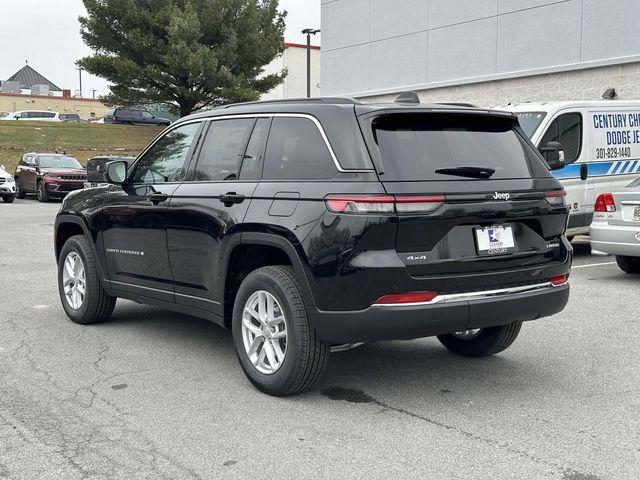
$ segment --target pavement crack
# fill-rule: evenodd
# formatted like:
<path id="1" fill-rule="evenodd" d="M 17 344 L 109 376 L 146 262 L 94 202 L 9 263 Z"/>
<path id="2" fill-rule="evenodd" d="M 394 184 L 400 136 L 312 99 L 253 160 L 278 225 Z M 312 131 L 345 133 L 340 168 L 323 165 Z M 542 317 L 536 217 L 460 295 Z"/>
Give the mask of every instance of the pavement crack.
<path id="1" fill-rule="evenodd" d="M 352 389 L 341 387 L 330 387 L 321 392 L 322 395 L 332 400 L 341 401 L 358 404 L 368 404 L 377 406 L 383 409 L 381 413 L 388 411 L 397 413 L 449 431 L 454 432 L 467 438 L 492 446 L 496 447 L 525 459 L 541 465 L 554 468 L 562 472 L 566 472 L 566 468 L 554 462 L 548 461 L 528 452 L 510 446 L 506 443 L 482 436 L 449 424 L 444 423 L 410 411 L 404 408 L 391 405 L 375 398 L 361 390 Z"/>

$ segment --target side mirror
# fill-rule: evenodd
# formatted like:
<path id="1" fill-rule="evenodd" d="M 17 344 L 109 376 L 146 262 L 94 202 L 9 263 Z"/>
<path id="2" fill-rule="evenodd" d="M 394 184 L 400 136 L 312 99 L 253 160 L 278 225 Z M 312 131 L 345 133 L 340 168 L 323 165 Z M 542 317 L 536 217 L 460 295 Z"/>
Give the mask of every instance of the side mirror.
<path id="1" fill-rule="evenodd" d="M 111 184 L 120 185 L 124 184 L 126 180 L 127 162 L 123 161 L 113 161 L 106 164 L 106 170 L 105 175 L 107 182 Z"/>
<path id="2" fill-rule="evenodd" d="M 563 146 L 560 142 L 555 142 L 551 141 L 553 142 L 549 142 L 544 146 L 539 148 L 539 150 L 542 154 L 551 170 L 555 170 L 563 168 L 565 166 Z"/>

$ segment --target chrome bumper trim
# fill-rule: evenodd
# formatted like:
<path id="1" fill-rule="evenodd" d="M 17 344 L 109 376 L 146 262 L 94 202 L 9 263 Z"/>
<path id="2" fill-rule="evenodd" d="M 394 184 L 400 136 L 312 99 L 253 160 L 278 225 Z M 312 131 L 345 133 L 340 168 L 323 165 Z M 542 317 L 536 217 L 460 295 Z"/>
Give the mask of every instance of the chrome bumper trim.
<path id="1" fill-rule="evenodd" d="M 567 281 L 561 284 L 555 285 L 550 282 L 524 286 L 474 292 L 438 295 L 433 300 L 426 302 L 420 302 L 396 304 L 373 304 L 372 307 L 408 307 L 448 303 L 463 301 L 475 300 L 505 296 L 513 294 L 526 293 L 565 286 L 569 282 Z"/>

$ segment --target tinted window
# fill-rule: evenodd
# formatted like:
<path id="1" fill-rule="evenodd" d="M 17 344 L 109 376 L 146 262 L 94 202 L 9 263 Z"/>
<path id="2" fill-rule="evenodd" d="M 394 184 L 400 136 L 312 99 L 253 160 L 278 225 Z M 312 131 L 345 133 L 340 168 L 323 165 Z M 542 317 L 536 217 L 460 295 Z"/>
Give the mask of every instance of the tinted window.
<path id="1" fill-rule="evenodd" d="M 563 149 L 565 163 L 569 164 L 575 162 L 579 156 L 581 151 L 582 137 L 582 114 L 573 112 L 560 115 L 554 120 L 548 128 L 540 142 L 539 147 L 543 147 L 550 142 L 561 142 Z"/>
<path id="2" fill-rule="evenodd" d="M 256 123 L 253 132 L 243 159 L 240 178 L 243 179 L 259 179 L 260 173 L 265 146 L 271 120 L 266 118 L 259 118 Z"/>
<path id="3" fill-rule="evenodd" d="M 184 167 L 190 147 L 199 128 L 200 123 L 193 123 L 172 130 L 159 139 L 144 155 L 136 164 L 135 171 L 132 178 L 134 183 L 157 183 L 181 181 L 184 177 Z"/>
<path id="4" fill-rule="evenodd" d="M 384 168 L 383 180 L 419 181 L 424 180 L 458 180 L 464 178 L 464 167 L 474 167 L 493 171 L 490 178 L 495 179 L 531 177 L 528 154 L 535 155 L 524 141 L 514 130 L 511 120 L 496 117 L 461 115 L 426 114 L 383 115 L 375 119 L 372 124 L 375 138 L 379 148 Z M 458 168 L 456 173 L 450 171 Z"/>
<path id="5" fill-rule="evenodd" d="M 37 161 L 40 167 L 45 168 L 60 168 L 79 169 L 83 168 L 76 158 L 68 156 L 52 156 L 42 155 L 37 157 Z"/>
<path id="6" fill-rule="evenodd" d="M 60 114 L 59 117 L 60 119 L 65 120 L 71 120 L 71 119 L 75 120 L 79 120 L 80 118 L 78 114 Z"/>
<path id="7" fill-rule="evenodd" d="M 142 115 L 145 119 L 152 119 L 153 117 L 153 116 L 150 112 L 144 111 L 143 110 Z"/>
<path id="8" fill-rule="evenodd" d="M 41 114 L 42 118 L 53 118 L 55 117 L 55 113 L 53 112 L 44 112 Z"/>
<path id="9" fill-rule="evenodd" d="M 244 149 L 255 119 L 235 119 L 233 120 L 220 120 L 211 122 L 199 156 L 194 175 L 194 181 L 211 181 L 234 180 L 238 179 L 238 175 Z"/>
<path id="10" fill-rule="evenodd" d="M 267 146 L 263 176 L 264 179 L 281 179 L 285 180 L 294 179 L 329 179 L 334 177 L 337 172 L 335 165 L 326 144 L 314 122 L 305 118 L 274 118 L 272 124 Z"/>

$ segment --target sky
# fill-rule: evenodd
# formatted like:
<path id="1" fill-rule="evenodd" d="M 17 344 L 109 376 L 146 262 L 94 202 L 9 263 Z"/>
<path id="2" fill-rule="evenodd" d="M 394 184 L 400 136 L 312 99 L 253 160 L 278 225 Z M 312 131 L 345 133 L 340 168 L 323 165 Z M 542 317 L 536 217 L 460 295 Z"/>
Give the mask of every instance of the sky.
<path id="1" fill-rule="evenodd" d="M 76 91 L 79 87 L 79 73 L 76 69 L 75 60 L 91 54 L 91 50 L 84 44 L 79 33 L 78 17 L 84 13 L 83 0 L 0 0 L 0 79 L 5 80 L 21 68 L 27 60 L 32 67 L 59 87 Z M 285 38 L 287 42 L 300 43 L 306 42 L 306 37 L 300 33 L 305 27 L 320 28 L 320 0 L 280 0 L 280 8 L 288 12 Z M 106 93 L 108 88 L 105 80 L 82 72 L 83 96 L 91 98 L 94 88 L 96 96 Z M 321 38 L 316 38 L 312 43 L 319 44 Z"/>

